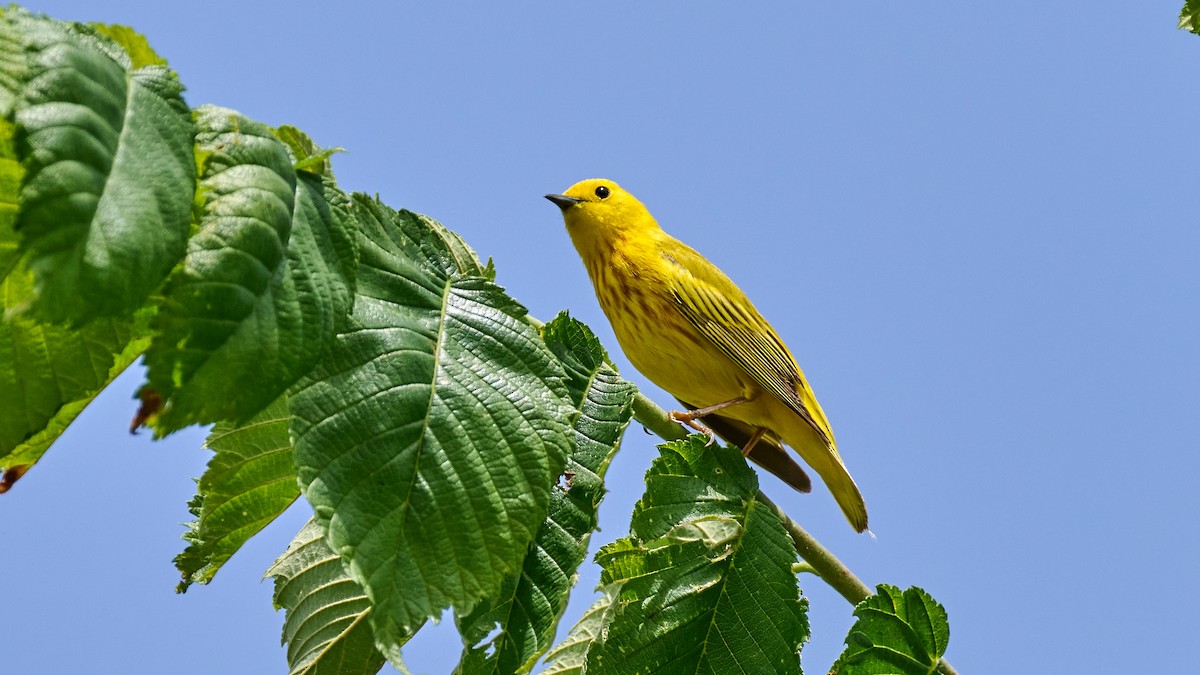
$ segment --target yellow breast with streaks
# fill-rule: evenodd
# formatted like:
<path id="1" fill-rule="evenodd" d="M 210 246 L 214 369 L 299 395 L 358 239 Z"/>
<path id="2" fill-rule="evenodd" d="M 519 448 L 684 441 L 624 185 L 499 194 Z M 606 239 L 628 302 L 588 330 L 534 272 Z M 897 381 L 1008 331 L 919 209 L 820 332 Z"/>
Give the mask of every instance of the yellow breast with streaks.
<path id="1" fill-rule="evenodd" d="M 619 247 L 589 262 L 588 270 L 601 306 L 612 326 L 622 349 L 636 369 L 657 385 L 676 397 L 694 405 L 703 406 L 745 395 L 753 385 L 745 373 L 695 330 L 678 309 L 667 288 L 656 252 L 647 257 L 642 251 L 626 252 Z"/>

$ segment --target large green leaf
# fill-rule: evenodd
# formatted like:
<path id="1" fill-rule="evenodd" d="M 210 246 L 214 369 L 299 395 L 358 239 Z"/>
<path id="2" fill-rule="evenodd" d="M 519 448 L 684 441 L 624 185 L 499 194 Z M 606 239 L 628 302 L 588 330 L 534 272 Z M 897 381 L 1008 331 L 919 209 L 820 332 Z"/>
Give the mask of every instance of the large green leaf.
<path id="1" fill-rule="evenodd" d="M 215 426 L 204 445 L 215 452 L 198 484 L 197 494 L 189 506 L 196 520 L 189 524 L 184 537 L 189 546 L 174 560 L 183 577 L 176 591 L 184 592 L 191 583 L 208 583 L 224 563 L 250 538 L 287 509 L 300 496 L 288 428 L 289 416 L 287 399 L 285 395 L 242 425 L 222 423 Z"/>
<path id="2" fill-rule="evenodd" d="M 92 399 L 146 348 L 149 313 L 143 312 L 131 320 L 106 319 L 93 322 L 76 332 L 56 325 L 42 325 L 21 314 L 8 316 L 12 310 L 22 308 L 33 294 L 33 275 L 21 265 L 14 228 L 21 167 L 13 158 L 11 123 L 0 119 L 0 298 L 3 302 L 3 314 L 0 318 L 0 468 L 6 471 L 0 482 L 0 492 L 4 491 L 44 454 L 51 444 Z"/>
<path id="3" fill-rule="evenodd" d="M 266 574 L 275 578 L 275 606 L 286 610 L 282 641 L 286 644 L 291 675 L 370 675 L 379 671 L 386 660 L 375 647 L 368 617 L 371 606 L 361 587 L 349 578 L 339 558 L 326 545 L 321 527 L 311 519 Z"/>
<path id="4" fill-rule="evenodd" d="M 197 109 L 197 153 L 202 163 L 200 189 L 202 204 L 199 231 L 190 239 L 185 264 L 170 280 L 156 325 L 160 333 L 147 353 L 148 381 L 167 404 L 154 426 L 161 434 L 193 423 L 248 419 L 285 391 L 315 364 L 327 350 L 352 301 L 355 260 L 353 225 L 345 196 L 313 174 L 296 175 L 288 150 L 271 129 L 226 109 L 208 106 Z"/>
<path id="5" fill-rule="evenodd" d="M 585 612 L 564 640 L 546 654 L 546 667 L 541 671 L 541 675 L 579 675 L 584 672 L 587 661 L 587 656 L 592 646 L 601 639 L 604 628 L 607 624 L 616 595 L 619 590 L 619 584 L 601 588 L 602 595 Z"/>
<path id="6" fill-rule="evenodd" d="M 602 638 L 588 652 L 587 672 L 620 675 L 624 673 L 800 673 L 798 652 L 808 635 L 805 600 L 801 599 L 792 567 L 796 557 L 792 543 L 774 510 L 757 500 L 757 479 L 736 448 L 705 447 L 705 438 L 694 436 L 661 446 L 661 454 L 646 475 L 647 491 L 634 512 L 631 536 L 602 548 L 596 557 L 603 567 L 601 583 L 621 585 Z"/>
<path id="7" fill-rule="evenodd" d="M 450 245 L 439 224 L 359 198 L 354 202 L 362 233 L 357 295 L 350 326 L 338 336 L 331 354 L 291 392 L 292 432 L 300 481 L 330 542 L 372 601 L 371 621 L 379 644 L 389 650 L 423 620 L 452 605 L 463 611 L 498 591 L 507 575 L 520 568 L 528 546 L 547 514 L 550 489 L 561 472 L 573 439 L 570 426 L 573 413 L 562 367 L 524 319 L 526 311 L 485 276 L 473 254 Z"/>
<path id="8" fill-rule="evenodd" d="M 550 646 L 578 568 L 586 556 L 588 540 L 597 523 L 597 509 L 604 494 L 603 475 L 616 451 L 632 413 L 632 402 L 637 388 L 624 380 L 607 364 L 607 355 L 588 327 L 563 313 L 543 328 L 543 339 L 567 370 L 569 391 L 580 415 L 574 423 L 575 449 L 566 467 L 567 484 L 551 492 L 550 510 L 520 571 L 506 580 L 498 596 L 486 600 L 457 620 L 466 648 L 457 672 L 503 674 L 526 673 Z"/>
<path id="9" fill-rule="evenodd" d="M 22 248 L 35 275 L 38 296 L 33 305 L 41 315 L 56 322 L 84 323 L 97 316 L 125 317 L 141 306 L 184 254 L 194 190 L 193 126 L 175 74 L 157 64 L 132 70 L 129 56 L 116 44 L 83 26 L 62 24 L 10 8 L 3 17 L 21 34 L 28 66 L 15 104 L 16 148 L 26 170 L 18 224 Z"/>
<path id="10" fill-rule="evenodd" d="M 947 646 L 950 634 L 946 610 L 922 589 L 913 586 L 902 592 L 898 587 L 880 584 L 876 593 L 859 603 L 853 612 L 857 619 L 846 639 L 847 647 L 830 672 L 840 675 L 933 675 Z"/>

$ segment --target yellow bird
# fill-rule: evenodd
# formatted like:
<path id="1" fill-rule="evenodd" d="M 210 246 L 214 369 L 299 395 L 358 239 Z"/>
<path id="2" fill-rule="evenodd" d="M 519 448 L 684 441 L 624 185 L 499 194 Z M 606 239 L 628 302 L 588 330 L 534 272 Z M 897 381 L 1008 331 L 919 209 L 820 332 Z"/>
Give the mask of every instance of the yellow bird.
<path id="1" fill-rule="evenodd" d="M 678 399 L 689 410 L 670 413 L 672 419 L 712 436 L 713 432 L 742 448 L 742 452 L 804 493 L 812 484 L 781 444 L 791 446 L 822 478 L 856 532 L 869 527 L 864 500 L 838 454 L 832 430 L 801 370 L 782 340 L 738 287 L 712 263 L 690 247 L 664 232 L 643 204 L 611 180 L 589 178 L 572 186 L 564 193 L 545 196 L 561 208 L 570 237 L 586 267 L 601 306 L 630 362 L 646 377 Z M 712 431 L 696 422 L 702 418 Z"/>

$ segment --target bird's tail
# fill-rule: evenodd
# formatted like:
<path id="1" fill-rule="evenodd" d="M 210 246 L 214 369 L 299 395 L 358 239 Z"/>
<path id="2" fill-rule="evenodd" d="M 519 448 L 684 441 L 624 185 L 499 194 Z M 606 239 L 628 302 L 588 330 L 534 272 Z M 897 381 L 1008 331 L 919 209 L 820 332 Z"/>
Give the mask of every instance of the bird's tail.
<path id="1" fill-rule="evenodd" d="M 865 532 L 868 528 L 868 517 L 864 499 L 849 473 L 836 455 L 830 463 L 829 470 L 815 468 L 829 488 L 842 511 L 856 532 Z"/>
<path id="2" fill-rule="evenodd" d="M 829 489 L 844 514 L 856 532 L 865 532 L 868 527 L 868 518 L 864 499 L 838 454 L 836 449 L 806 426 L 803 430 L 785 435 L 782 440 L 797 451 L 809 466 L 815 470 Z"/>

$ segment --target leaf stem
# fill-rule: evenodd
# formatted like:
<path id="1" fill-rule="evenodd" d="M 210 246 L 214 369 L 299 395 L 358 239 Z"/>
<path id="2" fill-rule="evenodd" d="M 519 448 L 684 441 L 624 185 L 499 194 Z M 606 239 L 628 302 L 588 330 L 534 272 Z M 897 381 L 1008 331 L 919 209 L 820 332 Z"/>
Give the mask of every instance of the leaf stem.
<path id="1" fill-rule="evenodd" d="M 759 500 L 771 508 L 780 518 L 793 541 L 795 549 L 811 570 L 853 605 L 857 605 L 874 592 L 834 555 L 787 515 L 781 508 L 760 491 Z M 633 402 L 633 418 L 647 429 L 665 440 L 676 440 L 688 436 L 681 426 L 671 421 L 664 410 L 639 391 Z M 957 671 L 943 658 L 937 665 L 937 671 L 943 675 L 957 675 Z"/>

